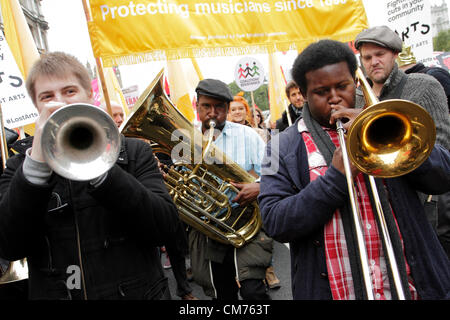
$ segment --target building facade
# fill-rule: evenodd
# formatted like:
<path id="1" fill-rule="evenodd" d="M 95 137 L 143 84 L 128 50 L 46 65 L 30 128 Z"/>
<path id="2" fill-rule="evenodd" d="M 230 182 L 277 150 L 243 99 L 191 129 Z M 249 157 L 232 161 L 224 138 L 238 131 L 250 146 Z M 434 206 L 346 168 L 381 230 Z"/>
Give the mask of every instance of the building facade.
<path id="1" fill-rule="evenodd" d="M 436 37 L 440 31 L 444 31 L 450 29 L 450 24 L 448 10 L 447 1 L 442 1 L 441 5 L 432 5 L 431 8 L 432 31 L 432 37 Z"/>
<path id="2" fill-rule="evenodd" d="M 35 42 L 39 53 L 42 53 L 48 51 L 47 31 L 49 28 L 47 21 L 45 21 L 44 17 L 41 11 L 41 0 L 18 0 L 21 6 Z M 3 25 L 2 16 L 0 16 L 0 27 L 3 33 Z M 1 7 L 0 10 L 1 13 Z"/>

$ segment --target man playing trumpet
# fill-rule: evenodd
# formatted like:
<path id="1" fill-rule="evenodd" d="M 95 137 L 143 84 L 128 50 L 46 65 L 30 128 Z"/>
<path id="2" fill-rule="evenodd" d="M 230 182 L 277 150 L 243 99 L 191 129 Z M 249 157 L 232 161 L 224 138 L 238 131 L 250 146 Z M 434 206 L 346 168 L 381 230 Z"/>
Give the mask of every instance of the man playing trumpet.
<path id="1" fill-rule="evenodd" d="M 170 295 L 158 253 L 157 247 L 174 240 L 178 223 L 178 213 L 167 191 L 150 146 L 143 141 L 122 137 L 119 157 L 110 170 L 96 178 L 86 181 L 73 181 L 56 174 L 46 162 L 42 150 L 42 130 L 50 115 L 64 105 L 78 103 L 93 104 L 91 81 L 85 67 L 71 55 L 57 52 L 43 55 L 34 65 L 27 79 L 27 89 L 40 115 L 37 121 L 34 138 L 23 140 L 16 147 L 17 154 L 8 160 L 6 169 L 0 179 L 0 257 L 11 261 L 27 258 L 29 271 L 29 295 L 31 299 L 168 299 Z"/>

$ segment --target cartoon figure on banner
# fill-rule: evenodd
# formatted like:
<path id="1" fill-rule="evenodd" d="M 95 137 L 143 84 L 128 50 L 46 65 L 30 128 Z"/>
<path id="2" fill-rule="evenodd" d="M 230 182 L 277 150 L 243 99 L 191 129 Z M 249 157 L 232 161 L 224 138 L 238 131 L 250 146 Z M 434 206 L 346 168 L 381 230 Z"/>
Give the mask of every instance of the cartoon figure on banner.
<path id="1" fill-rule="evenodd" d="M 234 74 L 236 83 L 238 87 L 242 90 L 246 92 L 250 92 L 252 100 L 252 112 L 254 119 L 254 123 L 256 123 L 256 117 L 255 104 L 253 95 L 253 91 L 257 90 L 264 82 L 264 69 L 261 63 L 257 60 L 253 58 L 245 57 L 240 59 L 236 65 Z M 242 68 L 242 65 L 246 65 L 245 69 Z M 251 64 L 254 67 L 250 67 Z"/>
<path id="2" fill-rule="evenodd" d="M 246 92 L 251 92 L 257 89 L 263 84 L 264 80 L 264 69 L 261 63 L 255 59 L 248 57 L 244 57 L 236 63 L 235 72 L 235 79 L 236 83 L 240 89 Z M 245 69 L 242 67 L 245 66 Z"/>
<path id="3" fill-rule="evenodd" d="M 241 64 L 239 64 L 239 68 L 238 71 L 239 75 L 239 79 L 243 77 L 246 78 L 246 74 L 245 76 L 244 73 L 245 70 L 243 69 Z"/>
<path id="4" fill-rule="evenodd" d="M 253 74 L 250 75 L 253 77 L 256 75 L 260 75 L 258 71 L 259 69 L 257 65 L 256 66 L 256 62 L 253 62 L 254 65 L 252 69 L 250 69 L 254 71 Z"/>

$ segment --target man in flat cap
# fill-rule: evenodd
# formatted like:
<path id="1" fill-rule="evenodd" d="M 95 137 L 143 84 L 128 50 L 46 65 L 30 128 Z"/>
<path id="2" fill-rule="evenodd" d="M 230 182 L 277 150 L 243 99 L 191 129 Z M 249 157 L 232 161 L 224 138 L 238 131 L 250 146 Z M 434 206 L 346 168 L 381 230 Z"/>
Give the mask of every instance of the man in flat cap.
<path id="1" fill-rule="evenodd" d="M 358 34 L 355 40 L 355 47 L 360 53 L 360 59 L 368 77 L 372 83 L 372 89 L 380 101 L 388 99 L 404 99 L 417 103 L 428 111 L 432 117 L 435 123 L 437 132 L 436 142 L 450 150 L 450 122 L 447 109 L 447 98 L 443 89 L 439 82 L 431 76 L 424 74 L 406 74 L 398 68 L 396 61 L 397 56 L 402 50 L 402 41 L 398 35 L 387 26 L 377 26 L 365 30 Z M 357 106 L 364 106 L 364 99 L 360 90 L 357 94 Z"/>
<path id="2" fill-rule="evenodd" d="M 206 295 L 219 300 L 238 300 L 238 291 L 244 300 L 270 300 L 264 282 L 266 269 L 271 265 L 273 241 L 261 230 L 251 242 L 238 249 L 230 245 L 223 244 L 205 236 L 196 229 L 192 229 L 189 234 L 189 244 L 191 255 L 191 264 L 195 281 L 202 286 Z M 214 121 L 216 133 L 214 144 L 230 158 L 248 172 L 259 177 L 265 148 L 265 144 L 261 137 L 250 127 L 228 121 L 226 121 L 229 105 L 233 98 L 230 90 L 226 84 L 219 80 L 213 79 L 205 79 L 200 81 L 196 89 L 197 97 L 197 110 L 201 124 L 201 131 L 205 134 L 210 127 L 210 120 Z M 256 200 L 259 193 L 259 182 L 253 183 L 233 183 L 240 191 L 232 201 L 237 209 Z"/>
<path id="3" fill-rule="evenodd" d="M 355 47 L 360 53 L 360 58 L 367 76 L 372 83 L 372 89 L 381 101 L 389 99 L 402 99 L 414 102 L 426 109 L 433 119 L 436 127 L 436 143 L 450 150 L 450 119 L 448 113 L 447 97 L 443 88 L 439 82 L 434 78 L 426 74 L 416 73 L 405 74 L 398 66 L 396 60 L 399 54 L 402 50 L 402 41 L 398 35 L 387 26 L 377 26 L 365 30 L 358 34 L 355 40 Z M 437 225 L 437 196 L 431 195 L 419 194 L 423 201 L 428 219 L 435 229 Z M 356 107 L 362 107 L 366 104 L 362 91 L 358 90 L 356 96 Z"/>

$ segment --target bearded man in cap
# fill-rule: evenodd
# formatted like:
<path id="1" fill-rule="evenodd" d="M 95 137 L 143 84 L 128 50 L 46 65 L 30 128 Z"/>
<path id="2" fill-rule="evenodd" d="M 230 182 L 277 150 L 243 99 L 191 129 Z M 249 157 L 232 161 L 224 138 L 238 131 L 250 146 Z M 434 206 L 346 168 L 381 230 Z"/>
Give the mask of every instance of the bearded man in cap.
<path id="1" fill-rule="evenodd" d="M 360 53 L 361 62 L 372 85 L 372 89 L 380 101 L 391 99 L 402 99 L 414 102 L 427 110 L 433 119 L 436 127 L 436 143 L 450 150 L 450 119 L 448 113 L 447 97 L 443 88 L 439 82 L 430 75 L 419 73 L 411 73 L 407 74 L 399 68 L 396 60 L 402 50 L 402 41 L 398 35 L 387 26 L 377 26 L 365 30 L 358 34 L 355 40 L 355 47 Z M 438 222 L 438 197 L 434 195 L 427 195 L 418 193 L 423 202 L 428 220 L 436 230 Z M 362 107 L 366 104 L 361 90 L 357 90 L 356 97 L 356 107 Z M 443 210 L 450 210 L 448 203 Z"/>
<path id="2" fill-rule="evenodd" d="M 431 76 L 424 74 L 406 74 L 398 68 L 396 61 L 397 56 L 402 50 L 402 41 L 398 35 L 387 26 L 377 26 L 365 30 L 358 34 L 355 40 L 355 47 L 360 53 L 360 59 L 368 77 L 372 83 L 372 89 L 379 99 L 381 101 L 389 99 L 404 99 L 418 104 L 428 111 L 435 123 L 437 132 L 436 143 L 440 144 L 447 149 L 450 149 L 450 121 L 447 109 L 447 98 L 443 89 L 439 82 Z M 362 107 L 365 103 L 361 90 L 357 94 L 357 106 Z"/>
<path id="3" fill-rule="evenodd" d="M 238 249 L 232 246 L 217 242 L 201 233 L 194 228 L 189 234 L 189 245 L 191 253 L 191 264 L 195 281 L 202 286 L 206 295 L 219 300 L 238 300 L 238 291 L 244 300 L 270 300 L 264 282 L 266 270 L 271 265 L 273 241 L 261 230 L 251 242 Z M 210 128 L 210 120 L 215 122 L 215 137 L 214 144 L 230 158 L 244 169 L 255 176 L 259 177 L 265 148 L 265 144 L 261 137 L 250 127 L 235 123 L 226 121 L 229 105 L 233 98 L 230 90 L 226 84 L 219 80 L 213 79 L 205 79 L 200 81 L 196 89 L 197 97 L 197 110 L 201 124 L 201 130 L 204 135 Z M 243 207 L 256 200 L 259 193 L 259 182 L 252 183 L 233 183 L 240 191 L 232 200 L 235 205 Z"/>

